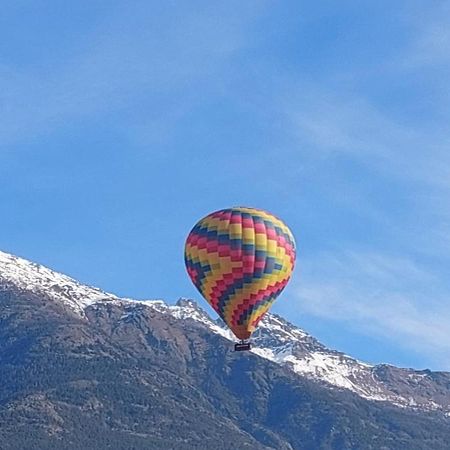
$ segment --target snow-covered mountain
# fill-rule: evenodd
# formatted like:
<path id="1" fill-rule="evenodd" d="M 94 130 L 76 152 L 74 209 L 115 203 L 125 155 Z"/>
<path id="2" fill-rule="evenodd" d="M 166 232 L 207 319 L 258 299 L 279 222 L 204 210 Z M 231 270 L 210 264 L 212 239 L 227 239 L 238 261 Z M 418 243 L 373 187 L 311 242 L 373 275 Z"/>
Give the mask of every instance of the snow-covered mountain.
<path id="1" fill-rule="evenodd" d="M 65 275 L 61 274 L 43 266 L 11 254 L 0 251 L 0 291 L 12 288 L 21 291 L 39 293 L 67 306 L 82 316 L 86 307 L 98 301 L 119 299 L 115 296 L 107 293 L 97 288 L 85 285 Z"/>
<path id="2" fill-rule="evenodd" d="M 420 371 L 398 368 L 388 365 L 368 365 L 340 352 L 327 348 L 306 332 L 274 314 L 267 314 L 252 337 L 253 353 L 287 368 L 297 374 L 321 383 L 332 389 L 342 389 L 351 391 L 366 399 L 389 403 L 397 406 L 429 411 L 437 410 L 450 414 L 450 374 L 442 372 Z M 125 312 L 119 320 L 125 321 L 136 315 L 144 308 L 152 308 L 177 320 L 193 322 L 230 341 L 235 341 L 234 337 L 220 320 L 214 320 L 192 300 L 180 299 L 176 305 L 170 305 L 161 300 L 135 300 L 119 297 L 96 288 L 84 285 L 69 277 L 56 272 L 43 266 L 0 251 L 0 291 L 11 290 L 38 293 L 68 308 L 83 319 L 88 321 L 85 311 L 106 302 L 123 304 Z"/>
<path id="3" fill-rule="evenodd" d="M 268 313 L 263 319 L 252 337 L 252 353 L 286 367 L 295 373 L 325 384 L 331 388 L 349 390 L 368 400 L 388 402 L 396 406 L 430 411 L 439 410 L 446 414 L 450 413 L 450 374 L 399 368 L 387 364 L 369 365 L 345 354 L 328 348 L 306 332 L 277 315 Z M 194 301 L 187 299 L 180 299 L 174 307 L 161 302 L 149 303 L 149 305 L 183 320 L 193 320 L 203 323 L 212 331 L 232 341 L 236 340 L 220 319 L 213 321 Z"/>

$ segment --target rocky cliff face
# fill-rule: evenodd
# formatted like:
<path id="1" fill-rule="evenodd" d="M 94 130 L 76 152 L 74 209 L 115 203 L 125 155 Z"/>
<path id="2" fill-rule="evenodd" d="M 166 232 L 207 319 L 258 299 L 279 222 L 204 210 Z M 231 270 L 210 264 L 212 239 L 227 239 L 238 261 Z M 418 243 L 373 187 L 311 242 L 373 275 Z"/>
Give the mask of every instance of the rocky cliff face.
<path id="1" fill-rule="evenodd" d="M 369 366 L 341 353 L 326 348 L 311 336 L 276 315 L 268 315 L 255 335 L 253 352 L 235 353 L 232 349 L 232 336 L 219 321 L 213 321 L 194 301 L 182 299 L 174 307 L 159 301 L 137 301 L 122 299 L 25 260 L 4 253 L 0 253 L 0 433 L 1 449 L 91 448 L 220 449 L 447 449 L 450 441 L 450 424 L 446 416 L 450 402 L 450 374 L 382 366 Z"/>

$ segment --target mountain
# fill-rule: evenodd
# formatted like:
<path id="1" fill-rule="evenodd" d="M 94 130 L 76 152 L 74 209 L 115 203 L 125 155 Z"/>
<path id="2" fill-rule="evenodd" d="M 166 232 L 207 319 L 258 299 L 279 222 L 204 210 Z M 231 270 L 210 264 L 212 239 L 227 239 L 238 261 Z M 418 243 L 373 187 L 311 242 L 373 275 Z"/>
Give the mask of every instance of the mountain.
<path id="1" fill-rule="evenodd" d="M 253 352 L 235 353 L 231 341 L 232 337 L 219 320 L 212 320 L 193 300 L 181 299 L 173 306 L 160 301 L 137 301 L 117 297 L 15 256 L 0 251 L 0 449 L 6 449 L 246 449 L 448 449 L 450 440 L 450 374 L 443 372 L 417 371 L 385 365 L 371 366 L 322 345 L 310 335 L 276 315 L 267 315 L 255 335 Z"/>

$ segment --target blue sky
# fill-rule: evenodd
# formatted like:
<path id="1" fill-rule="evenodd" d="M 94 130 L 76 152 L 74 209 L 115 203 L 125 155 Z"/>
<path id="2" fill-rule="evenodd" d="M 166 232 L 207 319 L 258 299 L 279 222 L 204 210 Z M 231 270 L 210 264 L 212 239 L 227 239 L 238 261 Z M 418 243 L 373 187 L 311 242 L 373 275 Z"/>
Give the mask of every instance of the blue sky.
<path id="1" fill-rule="evenodd" d="M 427 1 L 369 2 L 245 1 L 210 2 L 92 1 L 65 2 L 20 0 L 3 4 L 0 20 L 0 201 L 0 249 L 40 262 L 107 291 L 135 298 L 163 298 L 173 303 L 180 295 L 196 298 L 206 307 L 186 275 L 182 256 L 185 237 L 195 222 L 211 211 L 236 204 L 264 208 L 283 218 L 296 235 L 298 247 L 297 267 L 292 281 L 273 309 L 331 346 L 371 363 L 384 362 L 421 368 L 450 369 L 450 158 L 449 133 L 450 55 L 450 2 Z"/>

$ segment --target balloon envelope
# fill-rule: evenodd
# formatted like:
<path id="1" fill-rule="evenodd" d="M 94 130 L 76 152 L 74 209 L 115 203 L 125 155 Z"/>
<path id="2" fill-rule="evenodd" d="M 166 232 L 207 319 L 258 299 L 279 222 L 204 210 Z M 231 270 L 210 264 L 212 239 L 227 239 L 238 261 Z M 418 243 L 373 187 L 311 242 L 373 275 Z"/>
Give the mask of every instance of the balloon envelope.
<path id="1" fill-rule="evenodd" d="M 236 207 L 217 211 L 200 220 L 194 227 L 187 238 L 185 249 L 185 262 L 188 273 L 195 286 L 238 338 L 243 339 L 249 338 L 259 322 L 289 281 L 295 262 L 295 242 L 291 231 L 281 220 L 269 213 L 258 209 L 243 207 Z"/>

